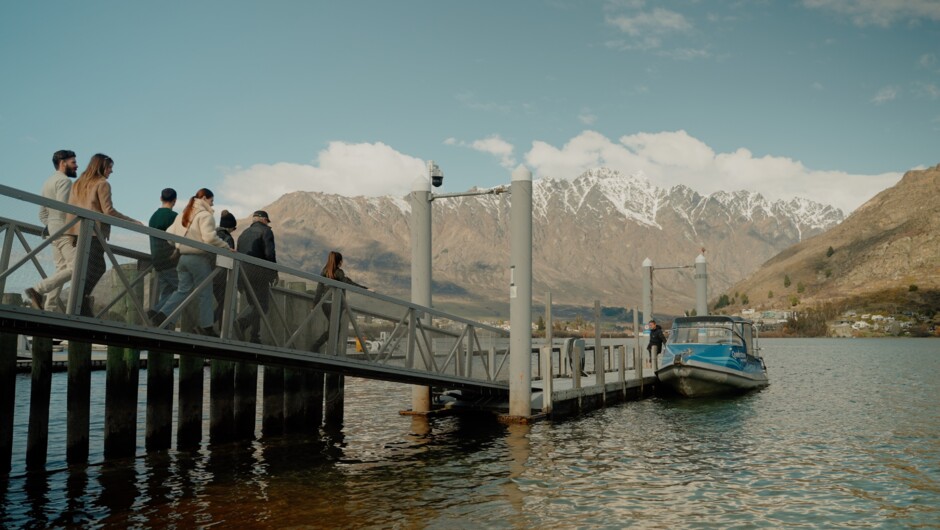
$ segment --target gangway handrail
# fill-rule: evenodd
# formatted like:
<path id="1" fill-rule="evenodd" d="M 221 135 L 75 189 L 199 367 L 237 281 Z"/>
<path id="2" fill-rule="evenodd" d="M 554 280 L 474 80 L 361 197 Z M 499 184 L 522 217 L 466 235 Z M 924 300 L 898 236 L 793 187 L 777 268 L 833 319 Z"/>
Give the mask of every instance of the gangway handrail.
<path id="1" fill-rule="evenodd" d="M 0 194 L 27 202 L 48 207 L 84 218 L 109 224 L 116 227 L 181 244 L 219 256 L 229 257 L 239 261 L 329 286 L 343 289 L 347 291 L 424 313 L 436 318 L 442 318 L 472 326 L 503 336 L 509 336 L 506 330 L 443 311 L 365 289 L 315 274 L 240 253 L 236 253 L 198 241 L 157 229 L 135 223 L 51 199 L 2 184 L 0 184 Z M 41 233 L 42 228 L 16 220 L 7 220 L 18 226 L 29 226 L 36 233 Z M 147 253 L 125 249 L 121 249 L 130 252 L 139 252 L 131 257 L 151 256 Z"/>

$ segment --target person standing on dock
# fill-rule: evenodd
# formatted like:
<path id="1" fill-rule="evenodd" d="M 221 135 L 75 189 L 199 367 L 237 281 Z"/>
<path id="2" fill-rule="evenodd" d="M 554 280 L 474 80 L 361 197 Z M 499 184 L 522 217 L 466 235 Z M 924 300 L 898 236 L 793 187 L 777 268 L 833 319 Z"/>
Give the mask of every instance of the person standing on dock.
<path id="1" fill-rule="evenodd" d="M 261 314 L 268 311 L 270 296 L 270 287 L 277 279 L 277 271 L 272 269 L 246 263 L 245 271 L 249 281 L 247 285 L 239 279 L 239 290 L 247 298 L 247 307 L 238 315 L 236 323 L 238 327 L 251 342 L 260 343 L 260 332 Z M 237 251 L 246 255 L 276 263 L 275 241 L 273 231 L 270 227 L 271 221 L 266 211 L 260 210 L 254 212 L 251 225 L 239 237 L 237 243 Z M 254 294 L 260 307 L 256 308 L 251 297 L 248 293 L 248 287 Z"/>
<path id="2" fill-rule="evenodd" d="M 214 195 L 212 191 L 206 188 L 200 188 L 190 199 L 187 205 L 168 230 L 168 232 L 196 241 L 221 248 L 231 250 L 226 242 L 218 237 L 213 213 Z M 161 323 L 188 297 L 190 293 L 208 277 L 212 271 L 214 263 L 214 254 L 188 245 L 176 244 L 180 252 L 179 262 L 177 266 L 178 280 L 178 288 L 165 303 L 160 313 L 156 315 L 156 323 Z M 213 326 L 213 295 L 210 285 L 201 289 L 196 300 L 198 307 L 198 317 L 196 333 L 209 336 L 216 336 Z"/>
<path id="3" fill-rule="evenodd" d="M 112 201 L 112 193 L 109 177 L 113 173 L 114 161 L 109 156 L 99 153 L 93 155 L 82 175 L 75 182 L 70 193 L 69 204 L 114 217 L 140 225 L 144 225 L 139 221 L 123 214 L 116 210 Z M 92 237 L 89 251 L 81 314 L 87 316 L 92 316 L 92 291 L 106 271 L 104 241 L 99 240 L 98 233 L 106 240 L 110 237 L 111 225 L 100 221 L 96 223 L 98 230 Z M 75 223 L 67 233 L 78 238 L 80 223 Z M 66 221 L 71 221 L 75 216 L 68 213 Z"/>
<path id="4" fill-rule="evenodd" d="M 174 243 L 157 237 L 150 237 L 150 245 L 152 258 L 157 280 L 157 299 L 148 315 L 153 319 L 155 315 L 161 312 L 167 300 L 178 287 L 178 275 L 176 269 L 180 255 L 176 250 Z M 154 212 L 149 221 L 149 227 L 165 231 L 172 225 L 178 215 L 173 209 L 177 201 L 177 192 L 171 188 L 162 189 L 160 198 L 162 206 Z"/>
<path id="5" fill-rule="evenodd" d="M 661 352 L 666 339 L 664 333 L 663 328 L 657 324 L 655 320 L 649 320 L 650 337 L 647 349 L 650 355 L 650 363 L 652 364 L 657 355 Z"/>
<path id="6" fill-rule="evenodd" d="M 61 288 L 70 279 L 75 250 L 72 238 L 60 235 L 51 242 L 56 273 L 39 282 L 36 286 L 26 289 L 26 299 L 37 309 L 42 309 L 53 312 L 59 308 Z M 70 150 L 60 150 L 53 153 L 52 162 L 56 170 L 44 183 L 41 193 L 44 198 L 68 203 L 72 186 L 72 179 L 77 178 L 77 167 L 76 154 Z M 39 208 L 39 219 L 45 227 L 43 237 L 46 238 L 62 229 L 67 221 L 65 212 L 44 206 Z M 43 295 L 48 296 L 43 304 Z"/>

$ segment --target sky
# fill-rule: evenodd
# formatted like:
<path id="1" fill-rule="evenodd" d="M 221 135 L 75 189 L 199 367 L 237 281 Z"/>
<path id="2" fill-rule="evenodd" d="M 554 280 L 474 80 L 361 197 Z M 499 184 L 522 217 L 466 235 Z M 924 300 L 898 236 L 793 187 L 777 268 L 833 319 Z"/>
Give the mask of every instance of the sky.
<path id="1" fill-rule="evenodd" d="M 135 2 L 87 0 L 0 3 L 0 183 L 37 193 L 52 170 L 51 154 L 58 149 L 76 150 L 81 171 L 93 153 L 102 152 L 116 160 L 112 182 L 116 209 L 145 221 L 159 204 L 160 189 L 173 186 L 184 199 L 206 186 L 215 192 L 217 209 L 228 208 L 240 218 L 292 191 L 320 191 L 351 196 L 406 195 L 432 159 L 445 171 L 443 193 L 508 184 L 512 169 L 523 164 L 537 177 L 573 179 L 589 168 L 605 166 L 630 174 L 641 172 L 658 188 L 684 184 L 703 194 L 746 189 L 774 200 L 800 196 L 851 211 L 912 169 L 940 164 L 940 0 L 528 1 L 183 1 Z"/>

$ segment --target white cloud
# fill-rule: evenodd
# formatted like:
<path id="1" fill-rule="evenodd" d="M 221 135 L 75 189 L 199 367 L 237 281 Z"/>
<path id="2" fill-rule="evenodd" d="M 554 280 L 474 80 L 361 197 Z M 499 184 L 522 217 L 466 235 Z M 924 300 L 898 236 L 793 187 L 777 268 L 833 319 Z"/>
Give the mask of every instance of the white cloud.
<path id="1" fill-rule="evenodd" d="M 940 88 L 936 84 L 930 83 L 919 82 L 915 84 L 914 92 L 921 97 L 933 100 L 940 98 Z"/>
<path id="2" fill-rule="evenodd" d="M 595 123 L 598 117 L 588 108 L 583 108 L 578 116 L 579 121 L 586 125 L 591 125 Z"/>
<path id="3" fill-rule="evenodd" d="M 824 87 L 821 82 L 816 81 L 811 84 L 811 88 L 817 91 L 821 91 L 825 88 Z"/>
<path id="4" fill-rule="evenodd" d="M 422 160 L 401 153 L 381 142 L 356 144 L 334 141 L 319 153 L 315 164 L 300 164 L 283 162 L 272 164 L 257 164 L 247 168 L 236 168 L 225 175 L 217 191 L 219 198 L 219 210 L 224 206 L 238 216 L 244 216 L 257 209 L 269 204 L 284 194 L 296 191 L 313 191 L 350 196 L 378 196 L 387 195 L 402 196 L 409 193 L 416 177 L 426 174 L 426 165 Z"/>
<path id="5" fill-rule="evenodd" d="M 896 183 L 901 173 L 888 173 L 873 175 L 855 174 L 839 171 L 814 170 L 791 158 L 772 156 L 755 157 L 748 149 L 740 148 L 730 153 L 717 153 L 705 143 L 680 130 L 675 132 L 645 133 L 623 136 L 617 143 L 595 131 L 584 131 L 559 148 L 542 141 L 533 142 L 532 148 L 524 157 L 537 176 L 573 179 L 588 169 L 604 166 L 629 174 L 643 171 L 656 186 L 667 187 L 683 184 L 701 193 L 743 190 L 758 191 L 770 200 L 787 199 L 799 196 L 834 205 L 847 213 L 853 210 L 880 191 Z"/>
<path id="6" fill-rule="evenodd" d="M 898 21 L 916 23 L 924 19 L 936 21 L 940 21 L 940 3 L 935 0 L 804 0 L 803 4 L 808 8 L 827 10 L 847 17 L 856 25 L 862 27 L 874 25 L 883 27 L 887 27 Z"/>
<path id="7" fill-rule="evenodd" d="M 463 92 L 455 95 L 455 99 L 462 104 L 467 107 L 474 110 L 479 110 L 489 112 L 496 112 L 506 114 L 512 111 L 512 107 L 510 105 L 491 102 L 482 102 L 478 100 L 474 93 L 470 92 Z"/>
<path id="8" fill-rule="evenodd" d="M 504 167 L 512 169 L 516 166 L 516 162 L 513 156 L 514 146 L 504 140 L 498 135 L 493 135 L 483 139 L 474 141 L 470 145 L 471 148 L 483 152 L 488 153 L 500 158 L 500 164 Z"/>
<path id="9" fill-rule="evenodd" d="M 494 134 L 483 139 L 476 140 L 472 142 L 465 142 L 452 137 L 445 140 L 443 144 L 447 145 L 465 147 L 478 151 L 490 154 L 500 159 L 500 165 L 506 168 L 511 169 L 515 168 L 517 164 L 514 155 L 514 145 L 501 138 L 498 134 Z"/>
<path id="10" fill-rule="evenodd" d="M 638 37 L 653 34 L 660 34 L 672 32 L 681 32 L 689 30 L 693 27 L 682 14 L 662 8 L 656 8 L 651 11 L 637 13 L 633 16 L 623 15 L 606 17 L 606 22 L 616 27 L 621 31 L 633 37 Z"/>
<path id="11" fill-rule="evenodd" d="M 899 88 L 895 86 L 889 86 L 881 89 L 874 95 L 870 102 L 880 105 L 893 100 L 897 99 L 899 92 Z"/>
<path id="12" fill-rule="evenodd" d="M 932 70 L 937 64 L 937 58 L 935 54 L 931 53 L 924 53 L 918 60 L 918 64 L 923 68 Z"/>

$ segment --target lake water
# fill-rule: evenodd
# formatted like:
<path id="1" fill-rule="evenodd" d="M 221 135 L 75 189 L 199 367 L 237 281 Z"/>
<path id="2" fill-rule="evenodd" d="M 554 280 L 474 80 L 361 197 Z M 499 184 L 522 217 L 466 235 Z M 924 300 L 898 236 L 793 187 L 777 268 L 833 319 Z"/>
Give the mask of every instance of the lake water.
<path id="1" fill-rule="evenodd" d="M 35 527 L 273 528 L 292 527 L 461 528 L 688 527 L 703 528 L 806 527 L 940 527 L 940 341 L 929 339 L 775 339 L 762 341 L 772 385 L 761 392 L 730 399 L 688 400 L 658 398 L 626 403 L 570 419 L 526 426 L 504 426 L 492 421 L 451 418 L 421 420 L 396 414 L 410 405 L 410 389 L 399 385 L 347 378 L 346 425 L 341 432 L 314 437 L 287 437 L 241 445 L 205 446 L 198 452 L 163 452 L 68 470 L 50 448 L 50 473 L 27 474 L 22 471 L 23 451 L 15 453 L 14 474 L 0 481 L 0 527 Z M 50 434 L 54 440 L 64 438 L 62 418 L 53 417 Z M 101 433 L 92 442 L 92 461 L 101 461 Z M 28 377 L 18 379 L 18 395 L 28 395 Z M 56 374 L 53 387 L 64 392 L 64 374 Z M 17 438 L 26 438 L 21 415 L 17 415 Z M 92 376 L 103 383 L 102 371 Z"/>

